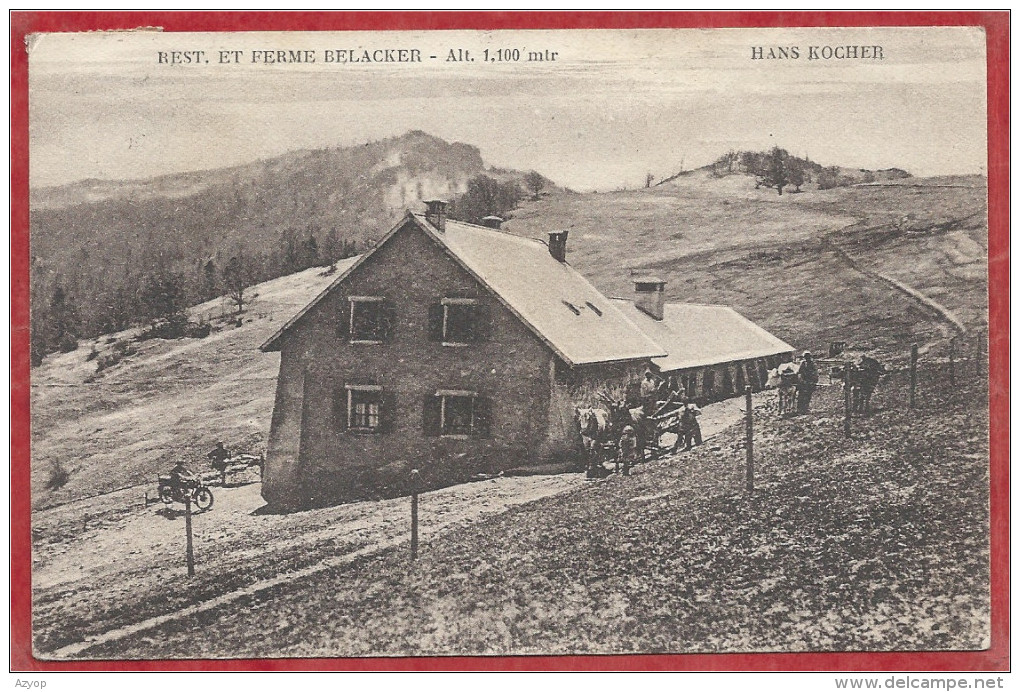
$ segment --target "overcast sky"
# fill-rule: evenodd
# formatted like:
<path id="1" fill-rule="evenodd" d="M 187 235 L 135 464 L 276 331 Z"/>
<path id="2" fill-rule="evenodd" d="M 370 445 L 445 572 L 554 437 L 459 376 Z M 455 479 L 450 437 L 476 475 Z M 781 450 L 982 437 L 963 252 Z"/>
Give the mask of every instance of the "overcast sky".
<path id="1" fill-rule="evenodd" d="M 242 163 L 296 149 L 356 144 L 420 128 L 441 138 L 478 145 L 487 164 L 537 170 L 559 183 L 581 190 L 639 186 L 648 170 L 660 176 L 708 163 L 728 149 L 762 149 L 776 144 L 821 163 L 868 168 L 902 167 L 918 175 L 986 172 L 985 56 L 983 30 L 968 28 L 906 29 L 656 30 L 627 31 L 170 34 L 159 33 L 49 34 L 34 40 L 30 52 L 30 177 L 33 185 L 54 185 L 85 178 L 135 178 Z M 389 65 L 324 63 L 325 51 L 367 49 L 405 48 L 421 50 L 421 62 Z M 807 60 L 809 46 L 881 45 L 884 60 Z M 252 65 L 252 51 L 269 49 L 314 50 L 314 64 Z M 159 65 L 158 51 L 205 50 L 208 65 Z M 753 46 L 798 46 L 798 60 L 751 60 Z M 520 63 L 483 63 L 483 49 L 521 48 Z M 218 64 L 218 50 L 243 50 L 240 64 Z M 529 51 L 556 51 L 556 62 L 527 62 Z M 466 48 L 475 62 L 446 62 L 450 49 Z"/>

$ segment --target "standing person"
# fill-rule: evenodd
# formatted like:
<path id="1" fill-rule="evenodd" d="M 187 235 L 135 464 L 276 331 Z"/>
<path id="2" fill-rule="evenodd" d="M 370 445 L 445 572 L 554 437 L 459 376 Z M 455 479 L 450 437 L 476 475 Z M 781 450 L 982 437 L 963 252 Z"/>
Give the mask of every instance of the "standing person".
<path id="1" fill-rule="evenodd" d="M 628 425 L 624 427 L 619 443 L 619 457 L 622 461 L 623 467 L 622 475 L 629 476 L 631 467 L 637 460 L 637 439 L 634 428 Z"/>
<path id="2" fill-rule="evenodd" d="M 644 378 L 640 384 L 640 394 L 642 407 L 646 416 L 654 415 L 657 401 L 658 384 L 655 380 L 652 372 L 649 370 L 645 372 Z"/>
<path id="3" fill-rule="evenodd" d="M 807 413 L 813 392 L 818 382 L 819 378 L 817 367 L 812 357 L 811 351 L 805 351 L 798 372 L 797 387 L 797 407 L 798 413 Z"/>
<path id="4" fill-rule="evenodd" d="M 681 418 L 682 426 L 686 433 L 685 443 L 687 450 L 691 450 L 692 444 L 699 446 L 703 443 L 702 434 L 698 418 L 701 414 L 701 411 L 694 402 L 688 401 L 685 406 Z"/>
<path id="5" fill-rule="evenodd" d="M 217 441 L 216 446 L 207 456 L 211 461 L 214 469 L 220 472 L 221 476 L 221 484 L 226 486 L 226 478 L 227 460 L 231 458 L 230 450 L 226 450 L 222 441 Z"/>
<path id="6" fill-rule="evenodd" d="M 677 452 L 680 446 L 684 444 L 685 450 L 690 450 L 693 445 L 702 445 L 702 433 L 698 422 L 697 417 L 701 415 L 701 411 L 693 402 L 685 401 L 680 413 L 679 426 L 679 430 L 676 441 L 672 450 L 673 453 Z"/>

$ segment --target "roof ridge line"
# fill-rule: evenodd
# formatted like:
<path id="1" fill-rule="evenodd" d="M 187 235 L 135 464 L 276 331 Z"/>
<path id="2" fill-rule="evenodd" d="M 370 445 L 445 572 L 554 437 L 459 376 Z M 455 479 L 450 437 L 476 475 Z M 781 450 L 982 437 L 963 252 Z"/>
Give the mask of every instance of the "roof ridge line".
<path id="1" fill-rule="evenodd" d="M 456 219 L 452 219 L 448 217 L 446 221 L 481 230 L 505 235 L 516 239 L 533 242 L 548 247 L 548 242 L 539 238 L 533 238 L 526 236 L 522 236 L 501 228 L 495 228 Z M 407 211 L 417 217 L 426 218 L 425 214 L 418 212 L 414 212 L 408 209 Z M 567 261 L 563 263 L 569 264 Z"/>
<path id="2" fill-rule="evenodd" d="M 706 303 L 681 301 L 679 302 L 664 302 L 664 306 L 687 306 L 724 308 L 739 313 L 733 306 L 720 303 Z M 636 301 L 632 298 L 620 296 L 606 296 L 610 300 L 614 300 L 635 303 Z"/>

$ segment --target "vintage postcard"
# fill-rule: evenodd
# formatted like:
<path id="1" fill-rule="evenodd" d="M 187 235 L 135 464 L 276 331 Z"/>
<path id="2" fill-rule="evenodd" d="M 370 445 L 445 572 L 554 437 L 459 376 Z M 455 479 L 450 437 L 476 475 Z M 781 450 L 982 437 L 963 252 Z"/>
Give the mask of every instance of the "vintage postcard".
<path id="1" fill-rule="evenodd" d="M 1008 666 L 992 588 L 997 572 L 992 517 L 1005 528 L 1006 449 L 990 450 L 989 388 L 1003 402 L 1002 331 L 989 320 L 989 242 L 1006 248 L 1004 216 L 989 235 L 990 129 L 990 45 L 987 25 L 810 27 L 652 27 L 445 29 L 412 20 L 398 31 L 31 31 L 26 34 L 30 331 L 26 341 L 31 410 L 30 495 L 30 659 L 37 665 L 146 661 L 334 660 L 373 657 L 530 656 L 658 654 L 658 668 L 705 665 L 706 655 L 832 653 L 828 667 L 860 668 L 893 652 L 940 652 L 962 669 Z"/>

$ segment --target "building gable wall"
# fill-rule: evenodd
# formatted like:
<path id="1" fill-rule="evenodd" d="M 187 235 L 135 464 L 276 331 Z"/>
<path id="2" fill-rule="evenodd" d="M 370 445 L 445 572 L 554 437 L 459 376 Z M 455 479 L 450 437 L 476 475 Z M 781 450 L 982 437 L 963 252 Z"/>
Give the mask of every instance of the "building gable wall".
<path id="1" fill-rule="evenodd" d="M 406 223 L 283 336 L 278 405 L 283 401 L 292 410 L 275 413 L 267 469 L 267 500 L 278 504 L 305 505 L 406 493 L 410 468 L 419 468 L 424 482 L 432 486 L 461 481 L 476 473 L 491 473 L 536 462 L 546 448 L 553 353 L 482 285 L 411 222 Z M 486 397 L 491 407 L 489 433 L 485 438 L 456 439 L 426 435 L 424 424 L 425 399 L 442 389 L 475 391 Z M 488 339 L 465 346 L 445 346 L 429 339 L 429 308 L 445 297 L 476 298 L 488 316 Z M 383 344 L 354 344 L 337 330 L 350 296 L 383 296 L 395 307 L 392 340 Z M 391 401 L 388 430 L 378 433 L 344 431 L 347 384 L 381 385 Z M 292 422 L 300 416 L 300 441 L 296 453 L 292 428 L 276 430 L 276 419 Z M 302 378 L 301 399 L 285 395 L 298 389 L 291 380 Z M 274 438 L 278 449 L 290 451 L 290 456 L 273 457 Z"/>

